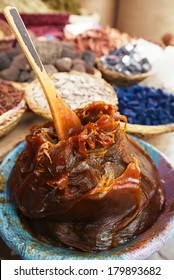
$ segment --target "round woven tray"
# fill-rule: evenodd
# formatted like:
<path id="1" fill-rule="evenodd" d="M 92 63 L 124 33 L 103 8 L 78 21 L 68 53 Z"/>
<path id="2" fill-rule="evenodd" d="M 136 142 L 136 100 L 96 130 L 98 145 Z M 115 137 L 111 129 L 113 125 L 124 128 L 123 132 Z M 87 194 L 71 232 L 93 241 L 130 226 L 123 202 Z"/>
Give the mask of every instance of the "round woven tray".
<path id="1" fill-rule="evenodd" d="M 104 68 L 102 63 L 100 59 L 98 58 L 97 57 L 96 62 L 97 68 L 100 70 L 104 79 L 113 85 L 122 86 L 128 86 L 133 85 L 140 82 L 151 75 L 152 75 L 152 71 L 147 71 L 149 72 L 133 75 L 129 76 L 118 72 L 114 72 L 108 69 Z"/>
<path id="2" fill-rule="evenodd" d="M 165 125 L 147 125 L 131 124 L 127 123 L 126 128 L 126 132 L 137 136 L 138 137 L 152 136 L 155 135 L 166 133 L 174 131 L 174 123 L 169 124 Z M 125 125 L 126 124 L 122 123 L 121 124 L 122 129 L 124 129 Z"/>
<path id="3" fill-rule="evenodd" d="M 26 110 L 26 102 L 24 98 L 22 98 L 22 99 L 18 105 L 10 110 L 1 115 L 0 116 L 0 138 L 6 135 L 15 127 L 22 117 L 24 113 Z M 13 83 L 12 81 L 12 85 L 17 88 L 20 89 L 21 89 L 22 86 L 18 83 Z"/>
<path id="4" fill-rule="evenodd" d="M 24 99 L 22 99 L 20 103 L 14 108 L 8 111 L 2 115 L 0 117 L 0 137 L 2 137 L 6 135 L 15 127 L 22 117 L 24 112 L 25 112 L 26 108 L 26 104 Z"/>
<path id="5" fill-rule="evenodd" d="M 77 108 L 81 108 L 88 104 L 94 101 L 103 101 L 110 104 L 117 105 L 118 101 L 117 96 L 114 90 L 110 84 L 109 84 L 103 79 L 85 73 L 73 72 L 68 73 L 66 72 L 60 72 L 50 76 L 50 80 L 51 79 L 56 89 L 61 96 L 64 100 L 73 110 Z M 25 89 L 25 96 L 27 103 L 31 110 L 40 115 L 46 118 L 51 119 L 51 115 L 49 107 L 41 87 L 37 79 L 27 85 Z"/>
<path id="6" fill-rule="evenodd" d="M 101 71 L 96 68 L 94 68 L 94 74 L 93 75 L 97 78 L 102 78 L 102 75 Z M 71 72 L 72 72 L 72 71 L 71 70 Z"/>
<path id="7" fill-rule="evenodd" d="M 0 19 L 0 29 L 1 35 L 4 34 L 2 35 L 4 36 L 0 36 L 0 51 L 2 51 L 10 48 L 14 46 L 15 38 L 15 37 L 12 32 L 9 26 L 5 21 Z"/>

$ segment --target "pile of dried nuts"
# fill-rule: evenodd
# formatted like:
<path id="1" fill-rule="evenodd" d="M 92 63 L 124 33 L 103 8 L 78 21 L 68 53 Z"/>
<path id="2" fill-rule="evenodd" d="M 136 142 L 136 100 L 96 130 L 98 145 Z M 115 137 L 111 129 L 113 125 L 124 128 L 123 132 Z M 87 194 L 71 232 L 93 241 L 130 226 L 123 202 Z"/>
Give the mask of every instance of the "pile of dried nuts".
<path id="1" fill-rule="evenodd" d="M 68 41 L 75 43 L 77 49 L 81 51 L 88 50 L 90 50 L 95 53 L 97 57 L 108 54 L 110 50 L 117 48 L 119 48 L 132 40 L 132 36 L 131 38 L 127 33 L 122 33 L 118 30 L 114 28 L 106 27 L 107 28 L 103 28 L 95 30 L 91 29 L 86 31 L 82 34 L 80 34 L 75 37 L 65 33 L 65 39 Z"/>

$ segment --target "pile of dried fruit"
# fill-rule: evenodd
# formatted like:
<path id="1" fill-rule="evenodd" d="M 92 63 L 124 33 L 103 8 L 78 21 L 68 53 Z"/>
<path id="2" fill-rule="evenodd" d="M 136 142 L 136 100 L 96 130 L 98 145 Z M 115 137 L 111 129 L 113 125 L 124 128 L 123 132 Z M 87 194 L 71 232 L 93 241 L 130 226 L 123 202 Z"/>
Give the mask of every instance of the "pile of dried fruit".
<path id="1" fill-rule="evenodd" d="M 132 38 L 126 33 L 122 33 L 118 30 L 114 28 L 106 27 L 107 28 L 103 28 L 95 30 L 88 30 L 86 31 L 82 34 L 77 35 L 75 38 L 65 33 L 65 36 L 66 40 L 75 43 L 77 49 L 81 51 L 88 50 L 90 50 L 95 53 L 97 57 L 108 54 L 110 50 L 112 50 L 116 48 L 119 48 L 132 40 Z"/>

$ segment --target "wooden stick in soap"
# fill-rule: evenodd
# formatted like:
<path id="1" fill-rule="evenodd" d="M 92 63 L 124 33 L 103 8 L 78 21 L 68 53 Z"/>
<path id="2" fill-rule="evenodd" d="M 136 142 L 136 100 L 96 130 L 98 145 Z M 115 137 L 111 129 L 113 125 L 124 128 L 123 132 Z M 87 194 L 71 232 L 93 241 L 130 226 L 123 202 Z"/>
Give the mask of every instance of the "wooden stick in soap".
<path id="1" fill-rule="evenodd" d="M 82 127 L 80 120 L 73 110 L 72 111 L 66 103 L 65 103 L 57 92 L 46 72 L 37 52 L 33 44 L 25 26 L 16 8 L 8 6 L 3 10 L 3 12 L 21 47 L 30 64 L 36 75 L 41 85 L 49 105 L 55 127 L 59 140 L 64 140 L 68 139 L 70 135 L 74 135 L 79 133 Z"/>

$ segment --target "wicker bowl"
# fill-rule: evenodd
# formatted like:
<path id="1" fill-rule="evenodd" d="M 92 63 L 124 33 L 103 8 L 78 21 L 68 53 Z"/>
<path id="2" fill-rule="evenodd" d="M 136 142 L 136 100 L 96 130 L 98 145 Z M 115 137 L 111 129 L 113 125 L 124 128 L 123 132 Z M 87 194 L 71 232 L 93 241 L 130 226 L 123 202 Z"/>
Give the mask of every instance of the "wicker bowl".
<path id="1" fill-rule="evenodd" d="M 24 97 L 23 97 L 19 103 L 18 104 L 18 105 L 11 109 L 1 115 L 0 116 L 0 138 L 8 134 L 18 123 L 22 117 L 24 113 L 26 110 L 26 103 Z M 21 89 L 21 85 L 16 83 L 11 82 L 11 83 L 15 88 L 20 89 Z"/>
<path id="2" fill-rule="evenodd" d="M 164 125 L 145 125 L 133 124 L 127 123 L 126 128 L 127 133 L 129 133 L 141 138 L 148 136 L 152 136 L 161 134 L 165 133 L 172 132 L 174 131 L 174 123 L 172 123 Z M 122 123 L 121 124 L 122 129 L 124 129 L 126 124 Z"/>
<path id="3" fill-rule="evenodd" d="M 98 78 L 102 78 L 102 74 L 101 71 L 94 67 L 94 75 L 93 73 L 94 77 Z"/>
<path id="4" fill-rule="evenodd" d="M 73 71 L 74 72 L 61 72 L 50 75 L 50 78 L 53 84 L 60 95 L 69 106 L 74 110 L 77 108 L 81 108 L 90 103 L 94 101 L 103 101 L 117 106 L 118 101 L 117 96 L 112 86 L 100 77 L 92 75 L 85 73 L 81 73 Z M 37 79 L 26 86 L 25 91 L 25 98 L 29 108 L 37 114 L 43 117 L 48 119 L 52 119 L 51 113 L 48 104 L 44 95 L 41 87 Z"/>
<path id="5" fill-rule="evenodd" d="M 102 62 L 101 62 L 100 58 L 97 58 L 96 61 L 97 68 L 99 69 L 102 74 L 102 75 L 105 80 L 113 85 L 122 86 L 128 86 L 133 85 L 140 82 L 146 78 L 148 78 L 151 74 L 152 76 L 152 71 L 144 72 L 146 73 L 137 74 L 129 76 L 122 73 L 116 72 L 114 72 L 104 67 Z"/>
<path id="6" fill-rule="evenodd" d="M 0 51 L 2 51 L 10 48 L 14 46 L 15 38 L 15 37 L 12 32 L 9 26 L 5 21 L 0 19 Z"/>
<path id="7" fill-rule="evenodd" d="M 173 104 L 174 100 L 174 95 L 164 90 L 158 88 L 136 85 L 132 87 L 125 87 L 122 91 L 120 87 L 115 87 L 115 91 L 118 97 L 118 109 L 120 106 L 120 114 L 125 115 L 127 114 L 128 123 L 126 125 L 126 131 L 131 134 L 133 134 L 139 137 L 159 135 L 162 134 L 172 132 L 174 131 L 174 124 L 173 111 L 172 107 L 169 107 L 168 112 L 171 118 L 167 118 L 167 122 L 163 124 L 162 119 L 166 117 L 159 117 L 159 112 L 155 110 L 161 108 L 163 112 L 167 111 L 167 107 L 168 102 Z M 150 95 L 152 89 L 155 94 L 157 103 L 155 106 L 149 99 L 151 97 L 153 101 L 153 95 Z M 131 119 L 131 114 L 124 109 L 131 110 L 135 114 L 132 120 Z M 139 116 L 144 118 L 141 124 L 138 120 Z M 137 101 L 139 105 L 138 106 L 131 103 L 131 102 Z M 154 110 L 154 116 L 153 114 L 153 110 L 150 114 L 148 110 L 149 108 Z M 149 117 L 149 125 L 145 119 Z M 124 130 L 124 123 L 121 123 L 121 126 Z M 156 122 L 156 124 L 153 124 L 154 119 Z M 141 97 L 137 97 L 138 93 Z M 144 95 L 141 95 L 142 90 Z M 166 105 L 165 103 L 165 99 L 166 97 Z M 162 98 L 162 103 L 160 103 Z M 130 124 L 129 120 L 131 121 Z M 136 122 L 137 119 L 137 124 Z"/>

